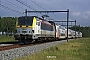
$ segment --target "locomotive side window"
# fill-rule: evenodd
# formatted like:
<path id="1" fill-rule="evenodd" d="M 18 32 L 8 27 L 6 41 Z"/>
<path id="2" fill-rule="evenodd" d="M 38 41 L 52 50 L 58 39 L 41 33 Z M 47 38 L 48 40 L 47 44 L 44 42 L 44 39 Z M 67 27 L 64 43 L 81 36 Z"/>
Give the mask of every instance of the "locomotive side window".
<path id="1" fill-rule="evenodd" d="M 51 31 L 53 31 L 53 26 L 51 26 Z"/>
<path id="2" fill-rule="evenodd" d="M 40 26 L 40 22 L 36 22 L 36 25 Z"/>
<path id="3" fill-rule="evenodd" d="M 43 23 L 41 23 L 41 28 L 42 30 L 46 30 L 53 31 L 53 26 Z"/>
<path id="4" fill-rule="evenodd" d="M 38 26 L 40 26 L 40 22 L 38 22 Z"/>
<path id="5" fill-rule="evenodd" d="M 46 25 L 42 23 L 41 24 L 41 28 L 42 30 L 46 30 Z"/>

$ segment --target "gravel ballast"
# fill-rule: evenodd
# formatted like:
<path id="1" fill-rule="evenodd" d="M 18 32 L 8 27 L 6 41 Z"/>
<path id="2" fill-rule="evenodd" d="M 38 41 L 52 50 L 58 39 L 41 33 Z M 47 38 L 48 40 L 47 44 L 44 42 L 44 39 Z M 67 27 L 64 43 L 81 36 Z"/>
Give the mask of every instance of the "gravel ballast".
<path id="1" fill-rule="evenodd" d="M 49 48 L 58 44 L 60 44 L 64 42 L 66 42 L 66 40 L 61 40 L 63 41 L 56 41 L 42 44 L 30 46 L 18 48 L 8 50 L 2 51 L 0 51 L 0 60 L 13 60 L 14 58 L 18 58 L 24 56 L 30 55 L 30 54 L 38 52 L 47 48 Z"/>

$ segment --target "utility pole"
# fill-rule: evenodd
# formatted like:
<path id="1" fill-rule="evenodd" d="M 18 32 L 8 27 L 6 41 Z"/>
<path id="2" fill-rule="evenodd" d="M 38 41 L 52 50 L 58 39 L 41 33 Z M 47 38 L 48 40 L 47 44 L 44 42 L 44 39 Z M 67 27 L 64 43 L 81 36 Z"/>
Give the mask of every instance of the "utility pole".
<path id="1" fill-rule="evenodd" d="M 68 13 L 67 11 L 67 43 L 68 41 L 68 27 L 69 15 L 69 9 L 67 9 Z"/>
<path id="2" fill-rule="evenodd" d="M 76 19 L 75 21 L 75 40 L 76 38 Z"/>

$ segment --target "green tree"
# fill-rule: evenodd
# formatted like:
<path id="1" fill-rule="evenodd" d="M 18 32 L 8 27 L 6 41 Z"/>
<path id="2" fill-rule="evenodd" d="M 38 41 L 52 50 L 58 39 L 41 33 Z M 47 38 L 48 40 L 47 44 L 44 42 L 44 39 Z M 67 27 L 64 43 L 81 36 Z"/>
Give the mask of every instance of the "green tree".
<path id="1" fill-rule="evenodd" d="M 15 32 L 15 22 L 17 18 L 11 17 L 2 17 L 0 21 L 0 27 L 1 27 L 0 31 L 4 32 L 8 32 L 6 33 L 11 32 Z"/>
<path id="2" fill-rule="evenodd" d="M 85 37 L 90 37 L 90 26 L 82 27 L 76 26 L 76 31 L 78 31 L 82 32 L 84 38 Z M 74 26 L 69 29 L 75 30 L 75 26 Z"/>

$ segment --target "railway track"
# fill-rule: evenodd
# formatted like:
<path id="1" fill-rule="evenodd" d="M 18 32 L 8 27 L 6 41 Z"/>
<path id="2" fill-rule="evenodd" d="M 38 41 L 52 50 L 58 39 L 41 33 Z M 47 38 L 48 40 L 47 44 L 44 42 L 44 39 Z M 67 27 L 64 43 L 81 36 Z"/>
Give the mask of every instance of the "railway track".
<path id="1" fill-rule="evenodd" d="M 1 42 L 0 44 L 4 44 L 1 46 L 0 47 L 0 51 L 8 50 L 11 49 L 23 47 L 36 45 L 40 44 L 49 43 L 51 41 L 46 41 L 48 42 L 40 42 L 36 43 L 24 44 L 17 42 Z"/>
<path id="2" fill-rule="evenodd" d="M 11 49 L 23 47 L 36 45 L 47 43 L 52 42 L 54 42 L 56 40 L 52 41 L 42 42 L 32 43 L 28 44 L 24 44 L 17 42 L 0 42 L 0 44 L 4 44 L 1 46 L 0 47 L 0 51 L 8 50 Z M 58 40 L 56 41 L 61 41 L 62 40 Z M 65 38 L 64 40 L 66 40 Z"/>
<path id="3" fill-rule="evenodd" d="M 12 41 L 8 42 L 0 42 L 0 44 L 16 44 L 20 42 L 17 41 Z"/>
<path id="4" fill-rule="evenodd" d="M 21 44 L 15 44 L 8 46 L 1 46 L 0 49 L 0 60 L 3 60 L 1 59 L 6 60 L 13 60 L 15 58 L 21 57 L 35 53 L 43 50 L 49 48 L 58 44 L 61 44 L 68 41 L 64 40 L 61 40 L 63 41 L 59 41 L 45 42 L 41 42 L 33 44 L 31 43 L 32 44 L 23 45 L 25 44 L 19 45 Z"/>

